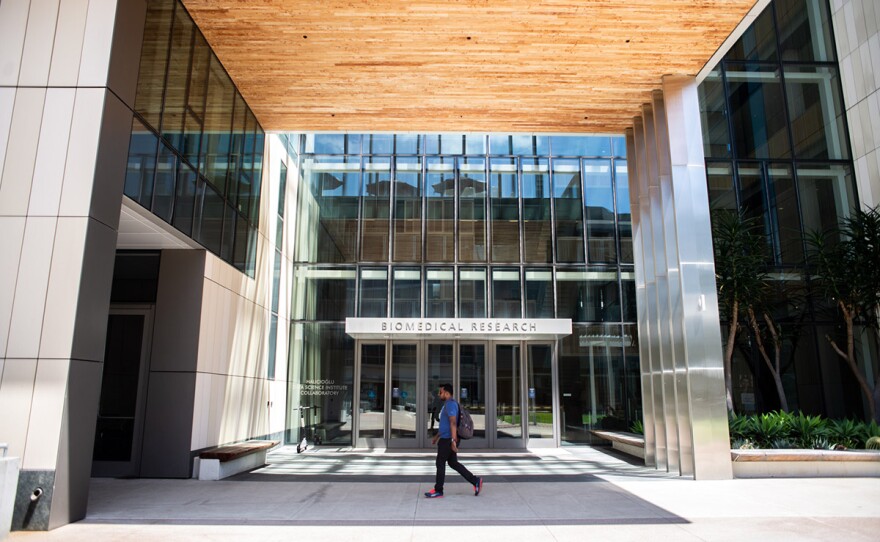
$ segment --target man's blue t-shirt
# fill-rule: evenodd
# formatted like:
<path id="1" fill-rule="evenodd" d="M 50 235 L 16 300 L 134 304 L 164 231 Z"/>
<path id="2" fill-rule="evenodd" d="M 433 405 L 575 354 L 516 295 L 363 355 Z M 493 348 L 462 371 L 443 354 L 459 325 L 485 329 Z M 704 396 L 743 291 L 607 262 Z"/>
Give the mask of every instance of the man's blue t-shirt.
<path id="1" fill-rule="evenodd" d="M 450 398 L 444 402 L 444 404 L 439 415 L 439 434 L 440 438 L 452 438 L 450 424 L 450 416 L 457 418 L 459 411 L 459 406 L 455 400 Z"/>

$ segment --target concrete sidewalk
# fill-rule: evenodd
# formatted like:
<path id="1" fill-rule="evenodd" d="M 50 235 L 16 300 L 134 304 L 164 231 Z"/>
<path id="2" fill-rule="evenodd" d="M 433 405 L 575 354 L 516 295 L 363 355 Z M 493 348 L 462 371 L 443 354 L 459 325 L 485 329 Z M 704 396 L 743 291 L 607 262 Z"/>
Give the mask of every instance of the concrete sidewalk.
<path id="1" fill-rule="evenodd" d="M 592 447 L 497 453 L 463 452 L 459 458 L 476 475 L 486 477 L 483 493 L 475 499 L 471 488 L 453 471 L 448 471 L 445 498 L 428 500 L 421 495 L 433 486 L 433 455 L 422 452 L 320 450 L 298 455 L 289 446 L 271 453 L 269 466 L 215 483 L 193 480 L 93 479 L 87 519 L 46 533 L 12 532 L 11 542 L 125 540 L 170 542 L 180 540 L 378 540 L 401 541 L 446 538 L 512 541 L 591 540 L 822 540 L 877 541 L 880 530 L 880 480 L 874 478 L 780 479 L 712 481 L 697 482 L 634 465 L 625 458 Z"/>

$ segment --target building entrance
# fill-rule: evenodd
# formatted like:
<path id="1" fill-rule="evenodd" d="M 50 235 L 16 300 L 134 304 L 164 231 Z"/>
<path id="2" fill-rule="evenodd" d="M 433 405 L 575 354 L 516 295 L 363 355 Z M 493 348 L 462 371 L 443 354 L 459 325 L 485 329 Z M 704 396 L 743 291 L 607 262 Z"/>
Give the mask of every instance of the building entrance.
<path id="1" fill-rule="evenodd" d="M 422 341 L 359 341 L 357 352 L 355 397 L 356 411 L 354 429 L 356 447 L 429 448 L 438 426 L 442 403 L 436 394 L 443 383 L 452 383 L 456 398 L 470 413 L 474 422 L 474 437 L 468 441 L 468 448 L 521 448 L 537 446 L 556 446 L 558 442 L 556 384 L 556 366 L 553 342 Z"/>

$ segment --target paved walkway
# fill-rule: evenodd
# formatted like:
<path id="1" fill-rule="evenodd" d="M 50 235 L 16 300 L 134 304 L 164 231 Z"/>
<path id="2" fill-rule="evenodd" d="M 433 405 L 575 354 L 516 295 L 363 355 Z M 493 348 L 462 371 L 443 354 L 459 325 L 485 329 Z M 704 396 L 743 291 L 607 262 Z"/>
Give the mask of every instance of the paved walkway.
<path id="1" fill-rule="evenodd" d="M 875 478 L 775 479 L 696 482 L 635 465 L 625 458 L 598 449 L 574 448 L 498 453 L 464 452 L 460 460 L 477 475 L 485 476 L 484 492 L 475 499 L 471 487 L 453 471 L 448 471 L 445 498 L 428 500 L 421 495 L 433 486 L 433 455 L 421 452 L 319 450 L 298 455 L 288 446 L 271 453 L 269 466 L 221 481 L 135 479 L 131 480 L 93 479 L 87 519 L 46 533 L 12 532 L 10 542 L 124 540 L 143 542 L 254 540 L 265 541 L 380 540 L 387 542 L 442 539 L 491 541 L 634 540 L 820 540 L 877 541 L 880 530 L 880 480 Z"/>

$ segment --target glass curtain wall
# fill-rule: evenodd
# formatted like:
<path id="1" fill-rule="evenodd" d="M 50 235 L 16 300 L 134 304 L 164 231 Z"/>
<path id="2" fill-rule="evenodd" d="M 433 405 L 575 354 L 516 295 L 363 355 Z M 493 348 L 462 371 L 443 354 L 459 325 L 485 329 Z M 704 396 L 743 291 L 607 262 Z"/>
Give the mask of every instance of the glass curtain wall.
<path id="1" fill-rule="evenodd" d="M 837 417 L 863 415 L 856 383 L 830 349 L 824 334 L 842 340 L 834 309 L 813 291 L 804 269 L 807 234 L 836 226 L 857 204 L 840 80 L 827 0 L 773 0 L 699 87 L 709 195 L 713 212 L 739 212 L 758 221 L 766 237 L 766 266 L 773 280 L 768 311 L 781 332 L 782 382 L 790 410 Z M 733 362 L 733 399 L 737 412 L 767 411 L 779 408 L 778 393 L 749 332 L 740 333 Z"/>
<path id="2" fill-rule="evenodd" d="M 296 232 L 293 338 L 305 343 L 343 326 L 345 317 L 510 318 L 572 318 L 576 327 L 602 324 L 619 341 L 626 326 L 636 322 L 625 146 L 623 137 L 551 137 L 524 135 L 309 134 L 301 139 Z M 315 374 L 323 364 L 335 365 L 336 350 L 310 345 L 298 345 L 301 365 L 307 351 Z M 576 388 L 578 418 L 589 409 L 590 374 L 571 373 L 567 385 Z M 589 368 L 590 349 L 574 349 L 560 362 Z M 344 415 L 314 414 L 314 425 L 339 424 Z M 623 421 L 632 422 L 637 410 L 615 404 Z M 620 385 L 630 396 L 639 397 L 638 378 Z M 339 359 L 355 359 L 353 342 L 343 340 L 333 348 L 352 348 Z M 542 380 L 542 393 L 546 393 L 545 362 L 535 362 Z M 606 388 L 605 378 L 623 378 L 622 372 L 607 372 L 598 377 Z M 304 364 L 291 379 L 305 379 Z M 299 434 L 299 420 L 291 421 L 291 432 Z M 510 421 L 521 418 L 520 412 L 510 414 Z M 570 437 L 571 442 L 586 442 L 582 437 Z M 546 421 L 546 413 L 537 413 L 534 417 Z"/>
<path id="3" fill-rule="evenodd" d="M 265 134 L 223 67 L 179 0 L 148 0 L 124 189 L 124 194 L 241 271 L 253 276 L 255 260 Z"/>

